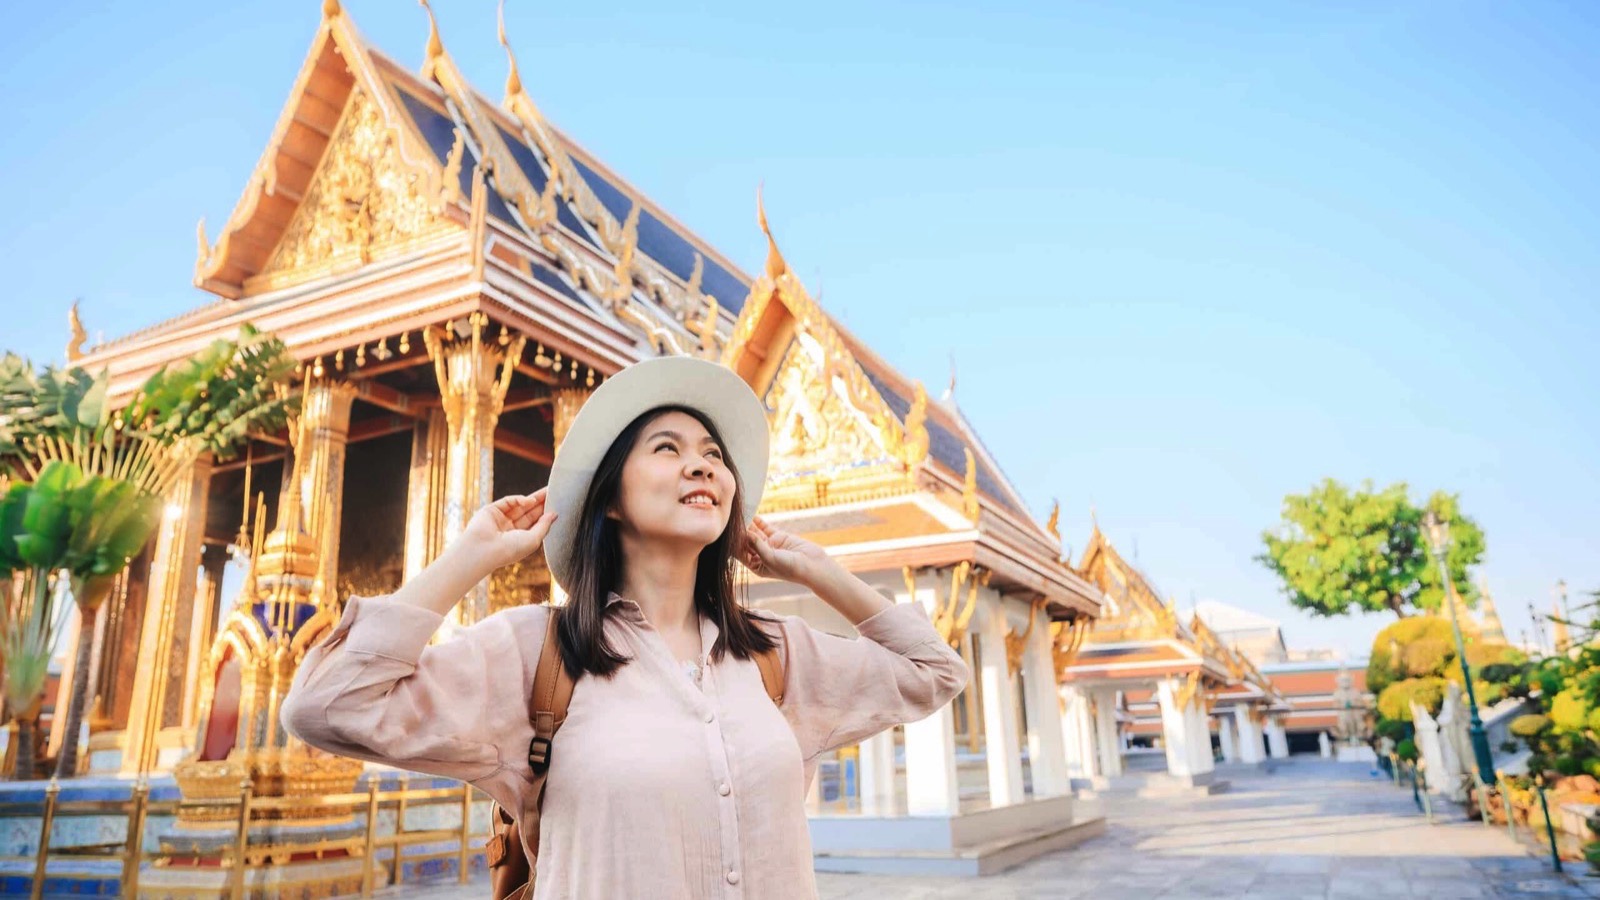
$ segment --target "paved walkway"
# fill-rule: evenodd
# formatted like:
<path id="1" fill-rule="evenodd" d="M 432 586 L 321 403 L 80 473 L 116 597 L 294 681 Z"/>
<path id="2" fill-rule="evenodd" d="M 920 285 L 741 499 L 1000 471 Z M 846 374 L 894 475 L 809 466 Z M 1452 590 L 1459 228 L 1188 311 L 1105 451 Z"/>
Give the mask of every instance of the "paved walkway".
<path id="1" fill-rule="evenodd" d="M 1547 860 L 1532 857 L 1499 829 L 1456 818 L 1430 826 L 1414 806 L 1410 792 L 1369 776 L 1366 767 L 1296 758 L 1270 774 L 1227 774 L 1233 790 L 1213 797 L 1165 801 L 1117 799 L 1084 802 L 1085 810 L 1101 807 L 1109 813 L 1107 834 L 1070 851 L 1046 856 L 999 876 L 971 879 L 820 875 L 819 888 L 824 900 L 1025 900 L 1070 900 L 1082 897 L 1194 898 L 1217 897 L 1282 898 L 1467 898 L 1600 896 L 1600 881 L 1580 874 L 1575 881 L 1554 875 Z M 483 884 L 423 890 L 409 886 L 403 895 L 424 900 L 466 900 L 485 896 Z"/>

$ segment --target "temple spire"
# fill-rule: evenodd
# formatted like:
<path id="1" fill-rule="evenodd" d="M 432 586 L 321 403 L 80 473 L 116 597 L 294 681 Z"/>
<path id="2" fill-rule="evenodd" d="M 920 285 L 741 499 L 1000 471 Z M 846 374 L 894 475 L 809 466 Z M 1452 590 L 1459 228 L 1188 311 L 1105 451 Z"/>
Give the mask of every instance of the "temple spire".
<path id="1" fill-rule="evenodd" d="M 1481 610 L 1480 633 L 1485 640 L 1497 642 L 1506 642 L 1506 636 L 1494 602 L 1486 581 L 1482 581 L 1479 586 L 1483 598 Z"/>
<path id="2" fill-rule="evenodd" d="M 762 188 L 758 186 L 757 198 L 758 216 L 758 223 L 769 244 L 769 251 L 765 266 L 765 271 L 768 277 L 775 281 L 788 271 L 788 266 L 777 246 L 769 226 L 762 197 Z"/>
<path id="3" fill-rule="evenodd" d="M 505 0 L 500 0 L 498 7 L 498 38 L 507 55 L 509 63 L 509 72 L 507 78 L 505 91 L 508 98 L 521 94 L 523 90 L 517 60 L 507 37 L 504 14 Z"/>
<path id="4" fill-rule="evenodd" d="M 418 0 L 428 16 L 430 31 L 425 49 L 426 57 L 423 66 L 423 71 L 425 75 L 431 72 L 438 59 L 444 55 L 444 49 L 438 26 L 437 20 L 428 0 Z"/>

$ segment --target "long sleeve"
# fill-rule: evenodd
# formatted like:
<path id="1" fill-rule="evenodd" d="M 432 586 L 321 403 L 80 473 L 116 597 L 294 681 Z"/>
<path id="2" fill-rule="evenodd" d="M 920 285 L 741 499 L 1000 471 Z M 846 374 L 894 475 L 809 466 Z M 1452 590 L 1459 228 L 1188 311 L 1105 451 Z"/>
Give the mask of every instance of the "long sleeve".
<path id="1" fill-rule="evenodd" d="M 484 779 L 503 768 L 502 749 L 529 732 L 526 673 L 521 643 L 542 639 L 549 613 L 536 606 L 493 615 L 448 640 L 431 646 L 427 643 L 444 619 L 431 611 L 379 597 L 350 599 L 342 619 L 326 639 L 307 653 L 281 709 L 283 726 L 304 743 L 332 753 L 468 781 Z"/>
<path id="2" fill-rule="evenodd" d="M 969 672 L 961 657 L 940 638 L 920 604 L 898 604 L 858 624 L 859 639 L 847 639 L 820 632 L 795 616 L 783 619 L 783 639 L 786 644 L 786 683 L 783 710 L 799 742 L 803 758 L 809 760 L 823 752 L 857 742 L 894 725 L 923 719 L 954 698 L 968 682 Z"/>

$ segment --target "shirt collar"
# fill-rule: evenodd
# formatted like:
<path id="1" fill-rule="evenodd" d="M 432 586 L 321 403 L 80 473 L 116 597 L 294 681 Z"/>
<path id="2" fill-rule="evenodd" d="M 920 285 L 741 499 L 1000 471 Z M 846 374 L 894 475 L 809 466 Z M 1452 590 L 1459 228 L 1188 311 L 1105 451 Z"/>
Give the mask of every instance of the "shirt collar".
<path id="1" fill-rule="evenodd" d="M 621 612 L 628 619 L 636 623 L 642 623 L 646 621 L 641 607 L 635 602 L 612 591 L 608 593 L 606 608 L 619 604 L 623 607 Z M 720 636 L 720 630 L 716 623 L 708 617 L 701 615 L 700 620 L 700 629 L 703 652 L 708 652 Z"/>

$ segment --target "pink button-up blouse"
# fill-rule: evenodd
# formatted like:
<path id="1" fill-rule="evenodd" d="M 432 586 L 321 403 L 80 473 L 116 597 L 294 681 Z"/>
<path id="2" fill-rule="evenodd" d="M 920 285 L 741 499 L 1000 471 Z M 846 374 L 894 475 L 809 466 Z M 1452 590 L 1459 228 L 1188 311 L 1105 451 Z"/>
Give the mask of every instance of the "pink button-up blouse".
<path id="1" fill-rule="evenodd" d="M 771 617 L 770 626 L 785 644 L 786 680 L 782 709 L 770 702 L 755 662 L 727 656 L 706 666 L 697 688 L 635 603 L 614 596 L 606 627 L 613 645 L 632 659 L 608 680 L 585 675 L 575 686 L 567 719 L 554 738 L 540 828 L 536 898 L 672 899 L 812 897 L 816 894 L 804 798 L 819 755 L 902 723 L 923 718 L 954 698 L 969 675 L 962 660 L 939 636 L 919 604 L 896 605 L 860 623 L 858 640 L 818 632 L 799 619 Z M 329 752 L 472 782 L 509 810 L 524 810 L 532 802 L 527 750 L 533 731 L 527 715 L 534 671 L 549 620 L 548 608 L 533 605 L 502 611 L 438 644 L 428 645 L 443 617 L 409 604 L 353 597 L 330 637 L 308 652 L 281 710 L 285 727 L 305 743 Z M 702 652 L 708 654 L 719 632 L 714 624 L 702 621 Z"/>

